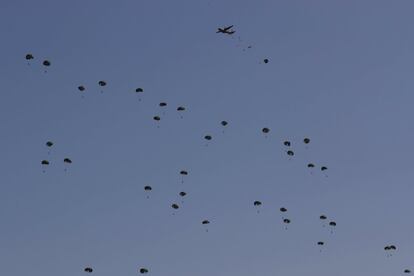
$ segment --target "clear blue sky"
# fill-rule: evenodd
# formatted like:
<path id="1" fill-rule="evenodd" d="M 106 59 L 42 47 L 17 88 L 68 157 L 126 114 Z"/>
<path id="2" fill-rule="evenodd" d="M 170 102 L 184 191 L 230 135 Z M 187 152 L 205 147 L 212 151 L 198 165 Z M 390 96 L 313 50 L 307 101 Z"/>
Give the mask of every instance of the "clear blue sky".
<path id="1" fill-rule="evenodd" d="M 93 275 L 136 275 L 139 267 L 148 267 L 151 275 L 192 276 L 229 275 L 298 276 L 401 275 L 406 267 L 414 270 L 413 171 L 414 134 L 413 123 L 414 22 L 412 1 L 221 1 L 95 0 L 54 1 L 2 0 L 0 6 L 0 81 L 1 85 L 0 100 L 0 275 L 67 276 L 84 275 L 83 268 L 91 265 L 95 270 Z M 322 213 L 338 222 L 337 230 L 332 235 L 317 219 Z M 328 178 L 316 171 L 312 176 L 305 166 L 309 162 L 329 167 Z M 215 33 L 217 27 L 234 24 L 237 36 L 233 38 Z M 292 222 L 288 230 L 284 230 L 278 208 L 285 206 Z M 171 202 L 181 202 L 177 194 L 185 190 L 188 195 L 181 209 L 172 215 Z M 286 139 L 292 141 L 296 155 L 289 161 L 282 143 Z M 399 246 L 393 257 L 387 258 L 382 248 L 389 243 Z M 40 62 L 47 58 L 53 64 L 45 75 Z M 65 173 L 62 160 L 69 156 L 74 162 Z M 181 120 L 175 109 L 179 104 L 188 108 Z M 30 52 L 36 57 L 31 66 L 27 66 L 24 56 Z M 56 142 L 49 156 L 44 145 L 48 139 Z M 141 103 L 133 90 L 138 87 L 145 88 Z M 42 158 L 52 163 L 44 174 L 40 165 Z M 183 184 L 178 173 L 182 168 L 190 171 Z M 145 184 L 154 187 L 149 200 L 143 190 Z M 109 83 L 102 94 L 97 84 L 102 79 Z M 163 116 L 158 129 L 151 117 L 155 115 Z M 260 200 L 264 203 L 258 215 L 253 200 Z M 327 243 L 321 253 L 315 244 L 320 239 Z M 161 100 L 169 103 L 165 113 L 157 106 Z M 220 120 L 227 120 L 230 124 L 223 135 Z M 214 138 L 206 148 L 204 134 L 211 134 Z M 266 139 L 260 131 L 265 126 L 272 130 Z M 201 223 L 204 218 L 211 221 L 207 233 Z M 84 99 L 77 90 L 79 84 L 87 89 Z M 307 135 L 312 141 L 307 149 L 301 142 Z M 265 58 L 271 59 L 267 65 L 260 62 Z M 246 52 L 241 49 L 249 45 L 254 46 Z"/>

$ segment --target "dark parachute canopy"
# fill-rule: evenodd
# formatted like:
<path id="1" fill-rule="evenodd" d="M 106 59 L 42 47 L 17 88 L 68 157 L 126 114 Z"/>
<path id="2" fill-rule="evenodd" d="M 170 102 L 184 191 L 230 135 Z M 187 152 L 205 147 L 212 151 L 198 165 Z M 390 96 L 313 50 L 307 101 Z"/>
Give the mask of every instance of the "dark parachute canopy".
<path id="1" fill-rule="evenodd" d="M 155 116 L 154 115 L 153 120 L 158 121 L 162 120 L 161 119 L 159 116 Z"/>
<path id="2" fill-rule="evenodd" d="M 43 165 L 49 165 L 50 164 L 48 160 L 42 160 L 41 163 Z"/>
<path id="3" fill-rule="evenodd" d="M 187 195 L 187 193 L 182 191 L 182 192 L 179 193 L 180 196 L 183 197 Z"/>
<path id="4" fill-rule="evenodd" d="M 322 166 L 321 169 L 321 171 L 326 171 L 328 168 L 326 166 Z"/>
<path id="5" fill-rule="evenodd" d="M 161 107 L 166 107 L 167 105 L 167 103 L 165 102 L 160 102 L 159 105 Z"/>
<path id="6" fill-rule="evenodd" d="M 81 85 L 79 87 L 78 85 L 78 90 L 81 92 L 85 91 L 85 87 Z"/>
<path id="7" fill-rule="evenodd" d="M 72 162 L 72 160 L 68 158 L 64 158 L 63 162 L 67 164 L 71 164 Z"/>
<path id="8" fill-rule="evenodd" d="M 290 219 L 285 219 L 282 221 L 286 224 L 289 224 L 291 222 Z"/>
<path id="9" fill-rule="evenodd" d="M 209 141 L 212 140 L 212 136 L 210 135 L 206 135 L 205 134 L 204 139 Z"/>
<path id="10" fill-rule="evenodd" d="M 181 170 L 180 173 L 182 175 L 188 175 L 188 172 L 185 170 Z"/>
<path id="11" fill-rule="evenodd" d="M 329 221 L 329 225 L 335 227 L 337 225 L 335 221 L 331 221 L 330 223 Z"/>
<path id="12" fill-rule="evenodd" d="M 282 212 L 287 212 L 287 209 L 285 207 L 281 207 L 280 210 Z"/>
<path id="13" fill-rule="evenodd" d="M 313 168 L 316 166 L 312 163 L 308 163 L 307 167 L 309 168 Z"/>
<path id="14" fill-rule="evenodd" d="M 47 147 L 51 147 L 55 144 L 51 141 L 47 141 L 46 144 Z"/>
<path id="15" fill-rule="evenodd" d="M 318 243 L 317 241 L 317 245 L 323 246 L 324 244 L 324 242 L 323 241 L 319 241 Z"/>
<path id="16" fill-rule="evenodd" d="M 208 220 L 203 220 L 202 223 L 204 225 L 210 224 L 210 221 Z"/>
<path id="17" fill-rule="evenodd" d="M 305 144 L 309 144 L 310 143 L 310 139 L 308 138 L 304 138 L 303 141 Z"/>
<path id="18" fill-rule="evenodd" d="M 145 186 L 144 189 L 146 191 L 152 191 L 152 187 L 150 186 Z"/>
<path id="19" fill-rule="evenodd" d="M 324 215 L 320 215 L 322 216 L 318 217 L 322 220 L 326 220 L 328 218 Z"/>
<path id="20" fill-rule="evenodd" d="M 33 60 L 34 58 L 34 56 L 32 54 L 28 53 L 27 55 L 26 53 L 25 59 L 28 60 Z"/>
<path id="21" fill-rule="evenodd" d="M 223 126 L 227 126 L 228 124 L 228 122 L 223 120 L 222 122 L 221 120 L 221 125 Z"/>
<path id="22" fill-rule="evenodd" d="M 292 150 L 288 150 L 287 153 L 288 156 L 294 156 L 294 152 Z"/>
<path id="23" fill-rule="evenodd" d="M 141 274 L 145 274 L 149 272 L 149 270 L 145 268 L 140 268 L 139 271 Z"/>
<path id="24" fill-rule="evenodd" d="M 266 58 L 262 61 L 266 64 L 269 62 L 269 59 Z"/>
<path id="25" fill-rule="evenodd" d="M 136 88 L 135 91 L 137 93 L 141 93 L 145 91 L 141 88 Z"/>
<path id="26" fill-rule="evenodd" d="M 174 203 L 175 204 L 173 204 L 170 206 L 174 209 L 179 209 L 179 205 Z"/>
<path id="27" fill-rule="evenodd" d="M 283 143 L 285 146 L 290 147 L 291 146 L 291 142 L 289 141 L 284 141 Z"/>
<path id="28" fill-rule="evenodd" d="M 42 64 L 47 67 L 49 67 L 51 64 L 51 62 L 47 60 L 44 60 Z"/>
<path id="29" fill-rule="evenodd" d="M 104 81 L 102 80 L 98 82 L 98 85 L 102 87 L 106 86 L 108 84 Z"/>
<path id="30" fill-rule="evenodd" d="M 85 269 L 84 267 L 84 272 L 91 273 L 93 272 L 93 269 L 90 267 L 86 267 Z"/>
<path id="31" fill-rule="evenodd" d="M 407 269 L 406 270 L 405 268 L 404 273 L 411 273 L 411 270 Z"/>
<path id="32" fill-rule="evenodd" d="M 263 129 L 262 127 L 262 132 L 266 134 L 270 132 L 270 129 L 266 127 L 264 127 Z"/>
<path id="33" fill-rule="evenodd" d="M 177 111 L 185 111 L 185 107 L 182 106 L 178 106 L 180 107 L 177 107 Z"/>
<path id="34" fill-rule="evenodd" d="M 253 205 L 254 203 L 254 206 L 261 206 L 262 204 L 262 202 L 260 201 L 254 201 Z"/>

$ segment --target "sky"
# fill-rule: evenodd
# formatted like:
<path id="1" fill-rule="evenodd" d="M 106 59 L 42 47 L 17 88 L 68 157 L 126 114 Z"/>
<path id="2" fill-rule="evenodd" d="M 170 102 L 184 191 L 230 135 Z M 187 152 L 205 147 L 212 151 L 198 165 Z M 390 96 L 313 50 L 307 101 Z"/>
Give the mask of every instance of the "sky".
<path id="1" fill-rule="evenodd" d="M 412 155 L 414 151 L 413 104 L 414 37 L 412 33 L 414 3 L 410 1 L 311 1 L 161 0 L 39 1 L 3 0 L 0 4 L 0 85 L 0 123 L 0 275 L 85 276 L 84 267 L 93 267 L 93 275 L 137 275 L 140 267 L 149 268 L 149 275 L 205 276 L 216 275 L 319 275 L 401 275 L 405 269 L 414 269 L 413 177 Z M 333 232 L 318 219 L 322 213 L 338 223 Z M 218 27 L 234 25 L 235 35 L 215 34 Z M 279 207 L 286 207 L 291 224 L 285 229 Z M 283 145 L 284 140 L 291 141 L 295 155 L 289 158 Z M 388 258 L 383 247 L 392 243 L 399 249 Z M 46 73 L 41 63 L 45 58 L 52 62 Z M 175 109 L 181 105 L 187 107 L 181 118 Z M 40 162 L 44 158 L 51 162 L 44 172 Z M 179 171 L 184 169 L 189 172 L 182 184 Z M 306 166 L 309 161 L 318 165 L 312 173 Z M 28 64 L 24 57 L 30 52 L 36 58 Z M 49 153 L 44 143 L 49 140 L 55 142 Z M 153 187 L 148 199 L 144 188 L 147 184 Z M 66 167 L 62 160 L 70 157 L 74 163 Z M 182 190 L 188 193 L 183 203 L 178 195 Z M 255 199 L 264 203 L 259 209 L 252 206 Z M 96 83 L 104 79 L 108 85 L 102 89 Z M 80 84 L 87 88 L 83 95 L 76 89 Z M 323 164 L 329 168 L 326 174 L 318 170 Z M 178 203 L 181 208 L 173 212 L 171 203 Z M 214 137 L 209 143 L 202 139 L 206 134 Z M 230 123 L 225 129 L 219 124 L 223 119 Z M 134 92 L 137 87 L 145 89 L 141 96 Z M 203 219 L 211 220 L 207 228 L 200 223 Z M 263 126 L 271 130 L 267 136 L 261 132 Z M 308 146 L 301 142 L 305 137 L 312 139 Z M 322 250 L 315 244 L 319 241 L 326 242 Z M 167 102 L 167 108 L 161 109 L 158 102 Z M 151 117 L 162 116 L 158 125 Z"/>

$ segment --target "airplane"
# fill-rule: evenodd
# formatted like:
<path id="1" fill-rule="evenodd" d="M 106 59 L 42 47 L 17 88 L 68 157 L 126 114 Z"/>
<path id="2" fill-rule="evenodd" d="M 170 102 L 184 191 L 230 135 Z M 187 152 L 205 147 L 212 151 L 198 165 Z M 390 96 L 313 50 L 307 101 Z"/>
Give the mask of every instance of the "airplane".
<path id="1" fill-rule="evenodd" d="M 227 27 L 222 28 L 218 28 L 217 32 L 215 33 L 219 33 L 228 34 L 230 35 L 235 33 L 235 31 L 230 29 L 234 26 L 232 25 Z"/>

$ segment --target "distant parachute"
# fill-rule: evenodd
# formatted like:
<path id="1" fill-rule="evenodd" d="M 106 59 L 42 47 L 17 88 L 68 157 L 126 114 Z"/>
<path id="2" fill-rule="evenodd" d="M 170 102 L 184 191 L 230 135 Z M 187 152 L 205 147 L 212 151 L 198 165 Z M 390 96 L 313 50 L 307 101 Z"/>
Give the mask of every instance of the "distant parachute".
<path id="1" fill-rule="evenodd" d="M 25 59 L 28 60 L 33 60 L 34 58 L 34 56 L 33 55 L 29 53 L 30 54 L 26 54 Z"/>
<path id="2" fill-rule="evenodd" d="M 262 131 L 265 135 L 266 134 L 270 132 L 270 129 L 266 127 L 264 127 L 263 129 L 262 127 Z"/>
<path id="3" fill-rule="evenodd" d="M 141 274 L 145 274 L 149 272 L 149 270 L 145 268 L 140 268 L 139 271 Z"/>
<path id="4" fill-rule="evenodd" d="M 86 267 L 85 269 L 84 267 L 84 272 L 91 273 L 93 272 L 93 269 L 90 267 Z"/>
<path id="5" fill-rule="evenodd" d="M 143 88 L 137 88 L 136 87 L 135 92 L 138 93 L 139 97 L 138 95 L 138 100 L 141 101 L 142 100 L 140 94 L 142 94 L 144 92 Z"/>
<path id="6" fill-rule="evenodd" d="M 152 191 L 152 187 L 150 186 L 145 186 L 144 189 L 146 191 Z"/>
<path id="7" fill-rule="evenodd" d="M 266 64 L 269 63 L 269 59 L 266 58 L 262 61 Z"/>
<path id="8" fill-rule="evenodd" d="M 50 164 L 48 160 L 43 160 L 42 159 L 41 164 L 46 166 Z"/>
<path id="9" fill-rule="evenodd" d="M 411 270 L 407 269 L 406 270 L 405 268 L 404 273 L 411 273 Z"/>
<path id="10" fill-rule="evenodd" d="M 291 220 L 290 222 L 290 219 L 283 219 L 283 222 L 286 224 L 290 224 Z"/>
<path id="11" fill-rule="evenodd" d="M 287 212 L 287 209 L 285 207 L 281 207 L 280 210 L 282 212 Z"/>
<path id="12" fill-rule="evenodd" d="M 181 192 L 178 194 L 182 197 L 186 196 L 188 194 L 185 192 Z"/>
<path id="13" fill-rule="evenodd" d="M 34 59 L 34 56 L 33 55 L 29 53 L 30 54 L 26 54 L 25 59 L 27 60 L 27 64 L 30 65 L 30 61 Z"/>
<path id="14" fill-rule="evenodd" d="M 46 67 L 45 68 L 49 67 L 51 65 L 50 61 L 46 60 L 44 60 L 42 64 L 44 64 L 42 65 Z M 47 69 L 46 68 L 44 72 L 47 73 Z"/>
<path id="15" fill-rule="evenodd" d="M 177 107 L 177 111 L 181 113 L 182 111 L 183 113 L 186 109 L 186 108 L 182 106 L 178 106 L 180 107 Z M 183 115 L 181 114 L 180 113 L 180 118 L 183 119 Z"/>
<path id="16" fill-rule="evenodd" d="M 318 217 L 322 220 L 326 220 L 328 218 L 324 215 L 320 215 L 322 216 Z"/>
<path id="17" fill-rule="evenodd" d="M 254 201 L 253 205 L 258 208 L 257 211 L 258 215 L 260 212 L 260 208 L 262 204 L 262 202 L 260 201 Z"/>
<path id="18" fill-rule="evenodd" d="M 205 134 L 204 139 L 209 141 L 212 140 L 212 136 L 210 135 L 206 135 Z"/>
<path id="19" fill-rule="evenodd" d="M 180 173 L 182 175 L 188 175 L 188 172 L 185 170 L 181 170 Z"/>
<path id="20" fill-rule="evenodd" d="M 98 82 L 98 84 L 101 88 L 101 93 L 103 93 L 103 88 L 107 85 L 106 81 L 101 80 L 101 81 Z"/>
<path id="21" fill-rule="evenodd" d="M 159 116 L 155 116 L 154 115 L 153 120 L 158 121 L 162 120 L 161 119 Z"/>
<path id="22" fill-rule="evenodd" d="M 322 246 L 324 245 L 324 242 L 322 241 L 320 241 L 316 244 Z"/>
<path id="23" fill-rule="evenodd" d="M 64 158 L 63 162 L 67 164 L 72 164 L 72 160 L 68 158 Z"/>
<path id="24" fill-rule="evenodd" d="M 304 138 L 303 141 L 305 144 L 309 144 L 310 143 L 310 139 L 308 138 Z"/>
<path id="25" fill-rule="evenodd" d="M 288 150 L 287 153 L 288 156 L 294 156 L 294 152 L 292 150 Z"/>
<path id="26" fill-rule="evenodd" d="M 204 225 L 210 224 L 210 221 L 208 220 L 203 220 L 202 223 Z"/>
<path id="27" fill-rule="evenodd" d="M 84 92 L 85 91 L 85 87 L 81 85 L 79 87 L 78 85 L 78 89 L 80 92 Z"/>
<path id="28" fill-rule="evenodd" d="M 227 126 L 228 124 L 228 122 L 226 121 L 221 121 L 221 125 L 223 126 Z"/>
<path id="29" fill-rule="evenodd" d="M 161 107 L 166 107 L 167 105 L 167 103 L 165 102 L 160 102 L 159 105 Z"/>
<path id="30" fill-rule="evenodd" d="M 47 141 L 46 144 L 46 146 L 50 148 L 51 147 L 55 144 L 51 141 Z"/>
<path id="31" fill-rule="evenodd" d="M 289 141 L 284 141 L 283 143 L 285 146 L 290 147 L 291 146 L 291 142 Z"/>
<path id="32" fill-rule="evenodd" d="M 308 163 L 307 167 L 309 168 L 313 168 L 316 166 L 312 163 Z"/>
<path id="33" fill-rule="evenodd" d="M 323 166 L 319 169 L 321 169 L 321 171 L 325 171 L 329 168 L 325 167 L 327 166 Z"/>
<path id="34" fill-rule="evenodd" d="M 171 207 L 176 210 L 179 209 L 179 205 L 175 204 L 172 204 Z"/>

